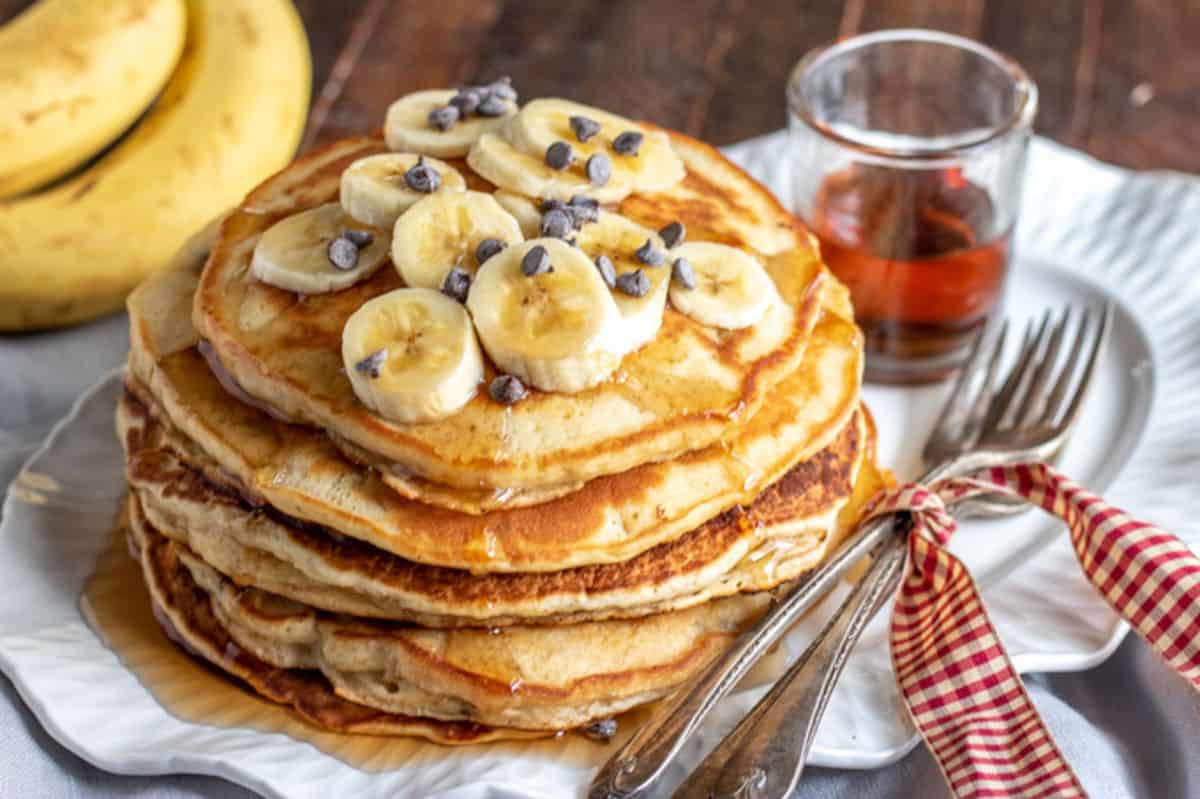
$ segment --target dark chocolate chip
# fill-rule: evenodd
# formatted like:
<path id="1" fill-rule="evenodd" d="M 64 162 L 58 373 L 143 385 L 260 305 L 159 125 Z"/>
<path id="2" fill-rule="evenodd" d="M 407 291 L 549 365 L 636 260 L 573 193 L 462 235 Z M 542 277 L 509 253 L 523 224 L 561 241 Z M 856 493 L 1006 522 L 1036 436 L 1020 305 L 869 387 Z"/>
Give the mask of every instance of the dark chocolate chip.
<path id="1" fill-rule="evenodd" d="M 583 735 L 592 740 L 601 743 L 606 743 L 612 740 L 618 732 L 618 720 L 610 718 L 594 722 L 586 726 L 583 730 Z"/>
<path id="2" fill-rule="evenodd" d="M 572 130 L 580 142 L 586 142 L 600 131 L 601 127 L 599 123 L 587 117 L 574 115 L 569 118 L 569 123 Z"/>
<path id="3" fill-rule="evenodd" d="M 382 367 L 387 357 L 387 353 L 386 349 L 379 349 L 357 362 L 354 367 L 356 371 L 372 379 L 376 379 L 380 376 Z"/>
<path id="4" fill-rule="evenodd" d="M 617 279 L 614 265 L 612 261 L 607 255 L 601 254 L 595 258 L 595 265 L 607 287 L 611 289 L 615 288 Z"/>
<path id="5" fill-rule="evenodd" d="M 441 186 L 441 177 L 437 170 L 425 164 L 421 156 L 417 163 L 405 173 L 405 181 L 408 186 L 415 191 L 423 193 L 433 193 Z"/>
<path id="6" fill-rule="evenodd" d="M 514 102 L 518 101 L 518 93 L 511 84 L 511 77 L 505 76 L 483 87 L 488 93 L 505 101 Z"/>
<path id="7" fill-rule="evenodd" d="M 359 249 L 349 238 L 337 237 L 330 242 L 327 249 L 327 258 L 336 269 L 343 271 L 353 270 L 357 265 L 359 258 Z"/>
<path id="8" fill-rule="evenodd" d="M 571 216 L 572 222 L 575 229 L 581 229 L 584 224 L 598 221 L 599 211 L 597 207 L 581 205 L 568 205 L 566 209 L 567 213 Z"/>
<path id="9" fill-rule="evenodd" d="M 484 97 L 483 91 L 476 87 L 468 87 L 459 91 L 449 102 L 453 107 L 457 108 L 460 114 L 460 118 L 464 118 L 476 112 Z"/>
<path id="10" fill-rule="evenodd" d="M 627 295 L 634 297 L 640 297 L 644 296 L 649 292 L 651 285 L 650 281 L 642 269 L 638 269 L 634 271 L 625 273 L 616 278 L 615 284 L 618 290 Z"/>
<path id="11" fill-rule="evenodd" d="M 466 301 L 472 280 L 471 274 L 466 270 L 459 267 L 454 267 L 447 274 L 441 288 L 442 293 L 460 302 Z"/>
<path id="12" fill-rule="evenodd" d="M 565 209 L 567 204 L 562 201 L 557 199 L 547 199 L 540 202 L 539 209 L 542 213 L 557 209 Z"/>
<path id="13" fill-rule="evenodd" d="M 453 105 L 446 105 L 435 108 L 429 113 L 427 118 L 430 125 L 444 132 L 453 127 L 460 117 L 460 109 Z"/>
<path id="14" fill-rule="evenodd" d="M 501 97 L 494 93 L 489 94 L 481 101 L 476 110 L 477 114 L 484 117 L 498 117 L 504 115 L 508 109 L 508 103 Z"/>
<path id="15" fill-rule="evenodd" d="M 604 153 L 595 153 L 586 161 L 586 173 L 591 184 L 598 186 L 603 186 L 612 178 L 612 163 L 610 158 Z"/>
<path id="16" fill-rule="evenodd" d="M 544 157 L 545 164 L 555 170 L 562 170 L 567 168 L 574 160 L 574 155 L 572 149 L 568 143 L 564 141 L 556 141 L 548 147 Z"/>
<path id="17" fill-rule="evenodd" d="M 587 207 L 595 209 L 599 209 L 599 201 L 595 198 L 582 194 L 575 194 L 569 198 L 567 205 L 575 207 Z"/>
<path id="18" fill-rule="evenodd" d="M 663 251 L 655 247 L 652 239 L 648 238 L 642 246 L 635 252 L 635 256 L 642 262 L 650 266 L 660 266 L 665 263 L 665 255 Z"/>
<path id="19" fill-rule="evenodd" d="M 697 288 L 696 277 L 694 269 L 688 260 L 683 257 L 679 257 L 673 262 L 672 269 L 672 279 L 682 287 L 689 290 Z"/>
<path id="20" fill-rule="evenodd" d="M 524 275 L 528 277 L 532 277 L 544 273 L 552 271 L 552 268 L 549 255 L 545 247 L 541 245 L 537 245 L 530 249 L 524 256 L 521 263 L 521 270 Z"/>
<path id="21" fill-rule="evenodd" d="M 342 231 L 342 237 L 352 242 L 357 248 L 362 249 L 370 246 L 374 241 L 374 235 L 369 231 L 365 230 L 348 228 Z"/>
<path id="22" fill-rule="evenodd" d="M 505 405 L 512 405 L 522 400 L 528 395 L 528 391 L 524 384 L 514 375 L 502 374 L 494 378 L 489 385 L 489 394 L 495 401 Z"/>
<path id="23" fill-rule="evenodd" d="M 673 221 L 659 230 L 659 234 L 668 248 L 673 248 L 684 241 L 686 234 L 685 226 L 680 221 Z"/>
<path id="24" fill-rule="evenodd" d="M 643 133 L 636 131 L 625 131 L 617 136 L 612 143 L 613 150 L 621 155 L 636 156 L 644 137 Z"/>
<path id="25" fill-rule="evenodd" d="M 540 230 L 541 236 L 563 239 L 569 234 L 573 226 L 572 216 L 565 209 L 553 209 L 542 215 Z"/>
<path id="26" fill-rule="evenodd" d="M 481 265 L 486 261 L 503 250 L 508 244 L 498 239 L 489 237 L 481 240 L 477 246 L 475 253 L 477 263 Z"/>

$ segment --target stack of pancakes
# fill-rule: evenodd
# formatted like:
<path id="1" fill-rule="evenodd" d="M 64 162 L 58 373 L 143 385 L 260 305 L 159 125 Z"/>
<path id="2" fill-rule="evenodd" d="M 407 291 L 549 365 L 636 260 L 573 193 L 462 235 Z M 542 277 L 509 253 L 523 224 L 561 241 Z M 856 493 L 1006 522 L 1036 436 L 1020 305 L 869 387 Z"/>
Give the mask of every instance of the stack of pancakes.
<path id="1" fill-rule="evenodd" d="M 321 727 L 337 731 L 413 735 L 448 744 L 531 736 L 591 726 L 664 695 L 715 657 L 770 605 L 772 594 L 816 566 L 882 482 L 873 462 L 873 429 L 859 396 L 863 346 L 843 288 L 824 268 L 804 235 L 768 192 L 710 147 L 671 133 L 688 177 L 668 191 L 627 197 L 618 210 L 649 228 L 682 220 L 691 239 L 733 244 L 762 259 L 783 303 L 769 323 L 736 332 L 708 329 L 668 308 L 658 338 L 625 359 L 614 378 L 576 395 L 533 393 L 517 406 L 503 406 L 482 392 L 460 412 L 441 421 L 404 425 L 378 418 L 355 398 L 339 357 L 342 326 L 361 303 L 401 284 L 388 267 L 346 291 L 302 297 L 255 281 L 247 267 L 254 243 L 267 227 L 291 213 L 336 199 L 340 172 L 356 159 L 385 149 L 377 137 L 342 142 L 302 160 L 264 184 L 176 265 L 141 287 L 130 299 L 132 345 L 118 425 L 127 456 L 131 545 L 140 562 L 160 621 L 177 642 Z M 490 188 L 461 162 L 454 162 L 476 190 Z"/>

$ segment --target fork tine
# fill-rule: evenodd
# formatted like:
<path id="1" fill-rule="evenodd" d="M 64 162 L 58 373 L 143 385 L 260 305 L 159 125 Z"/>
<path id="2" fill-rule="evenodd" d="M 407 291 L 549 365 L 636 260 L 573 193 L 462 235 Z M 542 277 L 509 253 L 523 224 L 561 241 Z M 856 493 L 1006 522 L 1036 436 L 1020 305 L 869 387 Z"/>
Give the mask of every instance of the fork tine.
<path id="1" fill-rule="evenodd" d="M 993 398 L 983 425 L 983 431 L 995 431 L 1001 427 L 1009 413 L 1026 376 L 1030 371 L 1029 367 L 1038 348 L 1039 334 L 1034 330 L 1036 321 L 1031 319 L 1026 325 L 1017 359 L 1002 387 Z M 1043 318 L 1043 331 L 1049 316 Z"/>
<path id="2" fill-rule="evenodd" d="M 974 377 L 978 373 L 983 359 L 991 350 L 983 346 L 987 332 L 985 328 L 974 338 L 969 352 L 942 409 L 934 434 L 947 432 L 946 428 L 952 424 L 957 424 L 955 410 L 967 406 L 965 395 Z"/>
<path id="3" fill-rule="evenodd" d="M 1068 398 L 1068 393 L 1078 368 L 1085 345 L 1089 338 L 1090 328 L 1092 324 L 1092 309 L 1085 308 L 1080 319 L 1068 357 L 1049 395 L 1041 421 L 1046 424 L 1051 424 L 1062 413 Z"/>
<path id="4" fill-rule="evenodd" d="M 1032 422 L 1041 415 L 1041 410 L 1048 399 L 1046 385 L 1058 362 L 1059 354 L 1071 316 L 1071 309 L 1068 305 L 1064 310 L 1060 319 L 1053 329 L 1047 344 L 1042 350 L 1030 384 L 1025 392 L 1019 407 L 1014 417 L 1014 424 L 1018 426 Z M 1052 315 L 1048 311 L 1046 316 L 1047 322 Z"/>
<path id="5" fill-rule="evenodd" d="M 1086 364 L 1075 389 L 1074 394 L 1065 414 L 1059 423 L 1059 431 L 1064 430 L 1070 427 L 1074 422 L 1086 393 L 1097 362 L 1106 342 L 1111 323 L 1113 312 L 1113 305 L 1111 301 L 1105 304 Z"/>
<path id="6" fill-rule="evenodd" d="M 1006 318 L 1001 324 L 994 343 L 991 349 L 991 356 L 989 360 L 983 382 L 969 410 L 964 428 L 964 439 L 973 444 L 977 439 L 984 422 L 985 417 L 993 395 L 995 382 L 999 366 L 1003 354 L 1010 322 Z"/>

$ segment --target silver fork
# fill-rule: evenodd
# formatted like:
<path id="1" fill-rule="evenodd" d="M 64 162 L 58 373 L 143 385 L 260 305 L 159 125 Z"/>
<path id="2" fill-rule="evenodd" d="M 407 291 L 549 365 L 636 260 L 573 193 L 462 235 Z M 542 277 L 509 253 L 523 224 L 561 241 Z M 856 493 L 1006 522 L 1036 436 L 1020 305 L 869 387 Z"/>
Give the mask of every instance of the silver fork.
<path id="1" fill-rule="evenodd" d="M 898 588 L 905 556 L 904 536 L 888 534 L 904 523 L 904 516 L 882 518 L 861 526 L 823 566 L 804 578 L 707 670 L 663 701 L 647 723 L 603 766 L 592 783 L 588 799 L 614 799 L 639 795 L 656 783 L 704 718 L 790 626 L 868 552 L 873 555 L 870 568 L 820 635 L 748 716 L 714 749 L 675 794 L 688 797 L 785 797 L 799 779 L 820 718 L 849 652 L 872 616 Z M 1106 307 L 1094 325 L 1085 311 L 1064 365 L 1057 365 L 1072 315 L 1067 311 L 1051 331 L 1050 315 L 1026 330 L 1016 363 L 998 390 L 995 386 L 1007 331 L 1007 323 L 993 336 L 981 335 L 972 348 L 924 454 L 938 464 L 920 479 L 926 482 L 1003 463 L 1052 456 L 1062 447 L 1075 421 L 1110 324 L 1111 307 Z M 971 508 L 977 515 L 1011 512 L 1010 508 L 980 501 Z"/>

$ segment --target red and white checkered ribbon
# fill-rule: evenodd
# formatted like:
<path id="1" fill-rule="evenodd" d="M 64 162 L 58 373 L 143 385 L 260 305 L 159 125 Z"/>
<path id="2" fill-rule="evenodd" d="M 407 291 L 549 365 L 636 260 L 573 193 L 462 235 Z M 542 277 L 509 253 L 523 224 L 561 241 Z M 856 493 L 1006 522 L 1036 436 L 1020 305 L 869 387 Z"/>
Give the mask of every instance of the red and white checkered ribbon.
<path id="1" fill-rule="evenodd" d="M 983 607 L 979 591 L 965 566 L 944 548 L 956 527 L 946 505 L 981 493 L 1002 493 L 1021 497 L 1065 521 L 1083 571 L 1111 606 L 1176 670 L 1200 690 L 1200 558 L 1174 535 L 1132 518 L 1043 464 L 1031 463 L 993 469 L 968 478 L 943 480 L 929 487 L 909 484 L 874 498 L 868 515 L 907 510 L 914 519 L 908 542 L 908 570 L 893 611 L 890 629 L 891 654 L 900 689 L 915 725 L 930 748 L 956 797 L 1069 797 L 1086 795 L 1042 722 Z"/>

